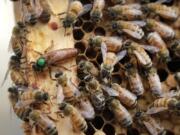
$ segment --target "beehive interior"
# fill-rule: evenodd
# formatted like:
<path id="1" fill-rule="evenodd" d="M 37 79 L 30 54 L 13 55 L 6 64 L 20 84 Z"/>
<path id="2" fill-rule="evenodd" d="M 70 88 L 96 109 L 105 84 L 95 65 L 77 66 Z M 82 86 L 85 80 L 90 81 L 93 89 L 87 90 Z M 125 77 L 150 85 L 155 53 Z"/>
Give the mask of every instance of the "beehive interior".
<path id="1" fill-rule="evenodd" d="M 92 62 L 100 71 L 100 66 L 103 61 L 101 51 L 96 50 L 88 44 L 88 39 L 95 35 L 107 36 L 116 35 L 121 37 L 124 39 L 131 38 L 123 34 L 112 33 L 106 25 L 111 22 L 105 12 L 101 22 L 96 24 L 91 21 L 90 16 L 90 11 L 84 15 L 78 18 L 75 24 L 72 31 L 72 35 L 74 42 L 74 47 L 78 49 L 79 53 L 76 59 L 76 65 L 83 59 Z M 87 135 L 93 135 L 96 131 L 101 130 L 107 135 L 148 135 L 149 133 L 145 130 L 135 124 L 133 124 L 131 129 L 123 128 L 116 122 L 113 113 L 107 108 L 101 112 L 96 112 L 96 117 L 92 120 L 87 120 L 88 126 L 88 130 L 84 133 Z M 159 64 L 155 65 L 158 74 L 163 87 L 164 92 L 168 92 L 168 91 L 176 89 L 176 84 L 172 78 L 173 75 L 180 70 L 180 59 L 174 56 L 174 54 L 170 49 L 171 61 L 166 64 Z M 154 115 L 153 116 L 167 131 L 166 135 L 180 135 L 180 121 L 179 116 L 174 115 L 166 112 L 167 113 L 162 113 Z M 126 88 L 129 89 L 129 87 L 124 71 L 120 67 L 126 63 L 130 59 L 128 57 L 124 57 L 119 63 L 115 65 L 114 70 L 112 74 L 112 82 L 117 83 Z M 147 91 L 148 89 L 147 80 L 143 79 L 144 86 L 146 91 L 144 95 L 138 99 L 138 106 L 143 110 L 147 110 L 147 107 L 156 99 L 152 96 L 151 92 Z M 178 6 L 180 11 L 180 4 L 179 0 L 169 0 L 171 1 L 164 4 L 171 6 Z M 47 29 L 46 26 L 42 26 L 38 25 L 31 29 L 36 32 L 36 28 L 39 29 Z M 136 108 L 132 109 L 127 108 L 130 113 L 133 117 L 136 112 Z M 48 76 L 47 83 L 54 85 L 50 88 L 55 88 L 55 84 Z M 126 3 L 139 3 L 140 0 L 126 0 Z M 93 0 L 80 0 L 84 4 L 93 3 Z M 106 7 L 113 5 L 110 0 L 106 0 Z M 174 27 L 172 22 L 168 22 L 162 19 L 160 20 Z M 36 58 L 30 53 L 28 53 L 28 58 L 32 59 Z M 151 54 L 149 54 L 153 61 L 157 58 Z M 78 86 L 84 86 L 85 84 L 81 81 Z M 54 17 L 50 19 L 55 22 L 58 20 Z M 174 29 L 179 33 L 180 26 Z M 47 73 L 40 76 L 41 80 L 45 75 L 47 78 Z M 37 49 L 47 48 L 45 46 L 41 47 L 37 46 Z M 60 130 L 65 130 L 68 128 L 63 126 Z M 175 36 L 178 40 L 180 38 L 180 34 Z M 42 88 L 46 87 L 46 84 L 42 84 L 43 80 L 40 84 L 43 85 Z M 61 39 L 63 39 L 63 33 L 61 34 Z M 66 37 L 65 36 L 66 40 L 72 40 Z M 151 2 L 155 2 L 157 0 L 151 0 Z M 167 82 L 172 85 L 167 86 Z M 28 48 L 34 47 L 34 44 Z M 73 62 L 69 65 L 73 65 L 75 62 Z M 70 123 L 65 122 L 68 126 Z M 64 133 L 69 135 L 66 131 Z M 167 41 L 168 44 L 171 41 Z M 29 131 L 26 132 L 29 135 Z M 55 34 L 50 36 L 55 36 Z M 41 134 L 41 131 L 38 133 Z M 34 41 L 33 37 L 31 37 Z M 143 78 L 143 74 L 141 77 Z M 171 84 L 170 82 L 174 82 Z M 64 48 L 60 47 L 58 48 Z"/>

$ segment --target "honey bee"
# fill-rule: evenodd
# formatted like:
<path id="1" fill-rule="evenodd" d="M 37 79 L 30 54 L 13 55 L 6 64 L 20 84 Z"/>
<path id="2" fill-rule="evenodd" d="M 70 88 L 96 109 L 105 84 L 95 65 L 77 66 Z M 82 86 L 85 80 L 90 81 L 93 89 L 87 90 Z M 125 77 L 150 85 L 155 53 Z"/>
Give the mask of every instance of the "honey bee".
<path id="1" fill-rule="evenodd" d="M 157 15 L 165 19 L 170 20 L 176 20 L 178 17 L 179 16 L 178 9 L 177 9 L 174 7 L 169 7 L 160 3 L 156 2 L 157 3 L 152 3 L 146 4 L 143 8 L 143 10 L 148 12 L 152 12 Z"/>
<path id="2" fill-rule="evenodd" d="M 38 18 L 41 23 L 48 23 L 51 18 L 51 15 L 48 10 L 43 10 L 39 17 L 40 18 Z"/>
<path id="3" fill-rule="evenodd" d="M 34 63 L 32 66 L 35 72 L 36 71 L 43 71 L 45 67 L 49 67 L 48 68 L 53 65 L 54 67 L 57 64 L 61 64 L 59 63 L 66 61 L 64 60 L 68 60 L 76 56 L 77 56 L 78 52 L 77 49 L 73 48 L 67 48 L 65 49 L 61 49 L 48 52 L 44 54 L 39 54 L 41 55 L 37 60 L 35 63 L 33 62 L 31 63 Z M 38 51 L 37 53 L 39 53 Z"/>
<path id="4" fill-rule="evenodd" d="M 152 32 L 148 34 L 147 39 L 150 45 L 157 47 L 159 50 L 157 55 L 160 60 L 160 61 L 165 62 L 169 62 L 170 60 L 170 56 L 169 52 L 167 48 L 167 46 L 160 36 L 157 32 Z"/>
<path id="5" fill-rule="evenodd" d="M 9 65 L 8 66 L 8 70 L 7 70 L 3 81 L 1 85 L 3 86 L 5 82 L 7 79 L 9 73 L 10 71 L 10 75 L 11 79 L 15 85 L 20 86 L 26 86 L 28 85 L 26 80 L 23 75 L 23 72 L 19 70 L 21 69 L 20 64 L 21 66 L 20 61 L 20 57 L 15 55 L 14 55 L 10 57 Z"/>
<path id="6" fill-rule="evenodd" d="M 146 112 L 139 111 L 138 113 L 137 111 L 134 117 L 134 119 L 137 123 L 139 125 L 142 127 L 146 128 L 147 131 L 152 135 L 158 135 L 164 133 L 165 133 L 165 129 L 158 123 L 155 121 L 155 119 L 145 113 Z"/>
<path id="7" fill-rule="evenodd" d="M 170 45 L 170 49 L 173 51 L 175 56 L 179 58 L 180 56 L 180 40 L 174 40 Z"/>
<path id="8" fill-rule="evenodd" d="M 99 22 L 100 20 L 101 19 L 102 19 L 103 14 L 103 10 L 105 6 L 105 0 L 94 0 L 93 7 L 90 13 L 91 19 L 93 22 Z"/>
<path id="9" fill-rule="evenodd" d="M 126 0 L 112 0 L 110 1 L 114 4 L 125 4 Z"/>
<path id="10" fill-rule="evenodd" d="M 128 79 L 129 85 L 131 89 L 132 92 L 138 96 L 139 96 L 143 95 L 144 91 L 144 89 L 142 81 L 137 69 L 136 68 L 132 63 L 129 63 L 125 65 L 126 71 L 126 75 Z"/>
<path id="11" fill-rule="evenodd" d="M 49 98 L 49 94 L 46 92 L 44 92 L 40 90 L 36 90 L 29 88 L 26 89 L 26 87 L 21 94 L 20 93 L 19 99 L 21 103 L 25 104 L 28 103 L 26 104 L 37 103 L 41 103 L 47 101 Z"/>
<path id="12" fill-rule="evenodd" d="M 126 51 L 125 50 L 121 51 L 120 52 L 116 54 L 112 52 L 107 52 L 107 46 L 103 43 L 101 46 L 101 50 L 103 59 L 103 63 L 101 65 L 100 75 L 104 83 L 108 83 L 109 81 L 110 79 L 111 81 L 111 73 L 113 72 L 115 64 L 116 64 L 126 55 Z"/>
<path id="13" fill-rule="evenodd" d="M 140 26 L 140 25 L 137 24 L 133 22 L 129 21 L 125 21 L 119 20 L 121 21 L 112 21 L 111 24 L 111 29 L 113 30 L 121 33 L 121 31 L 122 31 L 132 37 L 136 39 L 142 39 L 144 35 L 144 32 Z"/>
<path id="14" fill-rule="evenodd" d="M 109 109 L 113 112 L 118 123 L 120 123 L 123 127 L 127 127 L 131 126 L 133 121 L 132 122 L 132 118 L 130 114 L 126 109 L 124 106 L 122 106 L 120 102 L 119 101 L 119 100 L 113 98 L 113 100 L 112 98 L 109 102 L 109 106 L 108 104 Z"/>
<path id="15" fill-rule="evenodd" d="M 153 114 L 168 110 L 173 111 L 179 111 L 180 109 L 180 101 L 175 98 L 167 97 L 164 97 L 157 99 L 150 105 L 148 110 L 147 111 L 148 114 Z"/>
<path id="16" fill-rule="evenodd" d="M 124 43 L 124 47 L 127 48 L 128 55 L 135 55 L 139 63 L 143 68 L 147 69 L 151 67 L 152 67 L 152 63 L 151 59 L 147 53 L 142 46 L 137 43 L 133 41 L 128 40 Z"/>
<path id="17" fill-rule="evenodd" d="M 139 5 L 135 4 L 129 4 L 127 5 L 116 5 L 112 7 L 110 7 L 108 8 L 108 12 L 111 18 L 118 19 L 132 20 L 139 19 L 141 18 L 143 14 L 141 10 Z"/>
<path id="18" fill-rule="evenodd" d="M 73 106 L 67 103 L 64 102 L 60 104 L 59 107 L 60 111 L 61 111 L 63 112 L 65 116 L 69 116 L 71 120 L 72 124 L 73 127 L 76 132 L 85 132 L 87 129 L 87 124 L 85 120 L 81 115 L 77 109 Z"/>
<path id="19" fill-rule="evenodd" d="M 22 55 L 24 44 L 25 46 L 27 42 L 29 42 L 27 38 L 26 37 L 29 32 L 26 25 L 22 22 L 18 22 L 16 25 L 16 27 L 15 25 L 12 32 L 12 36 L 10 40 L 9 46 L 9 50 L 11 50 L 12 49 L 16 56 L 20 57 Z"/>
<path id="20" fill-rule="evenodd" d="M 17 104 L 19 99 L 19 91 L 17 87 L 11 87 L 9 88 L 8 89 L 9 95 L 9 99 L 15 113 L 20 119 L 24 121 L 28 121 L 28 117 L 30 112 L 31 112 L 31 108 L 30 108 L 26 106 L 20 106 Z"/>
<path id="21" fill-rule="evenodd" d="M 105 105 L 105 97 L 101 88 L 101 86 L 97 79 L 94 77 L 90 75 L 89 75 L 87 76 L 86 76 L 84 80 L 85 80 L 86 84 L 86 88 L 87 90 L 90 94 L 90 98 L 92 103 L 95 108 L 95 109 L 99 111 L 104 109 Z"/>
<path id="22" fill-rule="evenodd" d="M 165 39 L 171 39 L 175 37 L 175 32 L 172 28 L 165 24 L 161 22 L 157 21 L 153 19 L 147 19 L 146 22 L 146 26 L 144 26 L 152 31 L 157 31 L 155 32 L 159 33 L 160 36 Z"/>
<path id="23" fill-rule="evenodd" d="M 57 72 L 59 73 L 56 73 L 55 77 L 56 77 L 58 84 L 60 84 L 61 85 L 63 90 L 63 94 L 65 99 L 68 103 L 73 103 L 74 102 L 76 98 L 73 90 L 72 89 L 70 82 L 68 80 L 67 74 L 66 74 L 62 72 Z"/>
<path id="24" fill-rule="evenodd" d="M 29 0 L 27 1 L 23 0 L 21 5 L 22 13 L 23 13 L 22 18 L 23 22 L 27 23 L 25 24 L 35 25 L 37 23 L 38 19 L 38 18 L 41 14 L 43 10 L 41 5 L 40 2 L 41 1 L 35 1 Z"/>
<path id="25" fill-rule="evenodd" d="M 112 88 L 105 86 L 103 86 L 103 89 L 108 93 L 109 93 L 110 96 L 117 97 L 120 101 L 121 102 L 126 106 L 132 108 L 134 108 L 137 104 L 137 97 L 132 93 L 126 89 L 122 87 L 118 84 L 117 83 L 113 83 L 111 87 Z"/>
<path id="26" fill-rule="evenodd" d="M 58 135 L 58 131 L 56 127 L 56 126 L 53 121 L 52 121 L 47 117 L 43 115 L 40 111 L 34 110 L 29 114 L 29 119 L 31 120 L 38 126 L 48 135 Z"/>
<path id="27" fill-rule="evenodd" d="M 62 24 L 63 22 L 63 27 L 66 28 L 71 28 L 69 27 L 73 26 L 77 19 L 79 17 L 91 10 L 92 6 L 92 4 L 87 4 L 83 6 L 81 2 L 77 0 L 74 1 L 70 0 L 69 2 L 68 9 L 66 13 L 67 14 L 65 18 L 64 17 Z M 61 13 L 59 15 L 63 14 L 65 13 Z"/>
<path id="28" fill-rule="evenodd" d="M 160 79 L 155 68 L 151 67 L 153 68 L 148 69 L 145 71 L 146 73 L 147 78 L 149 85 L 151 92 L 152 90 L 153 95 L 155 95 L 157 97 L 161 97 L 163 93 L 162 91 L 162 87 L 161 84 Z"/>
<path id="29" fill-rule="evenodd" d="M 114 52 L 119 52 L 122 47 L 122 39 L 118 37 L 114 36 L 93 36 L 95 37 L 91 37 L 89 40 L 89 45 L 98 50 L 100 50 L 102 44 L 105 44 L 107 47 L 107 51 Z"/>
<path id="30" fill-rule="evenodd" d="M 83 80 L 85 76 L 89 75 L 90 74 L 97 77 L 99 75 L 99 71 L 98 70 L 95 66 L 94 64 L 89 61 L 81 60 L 78 64 L 78 77 Z"/>

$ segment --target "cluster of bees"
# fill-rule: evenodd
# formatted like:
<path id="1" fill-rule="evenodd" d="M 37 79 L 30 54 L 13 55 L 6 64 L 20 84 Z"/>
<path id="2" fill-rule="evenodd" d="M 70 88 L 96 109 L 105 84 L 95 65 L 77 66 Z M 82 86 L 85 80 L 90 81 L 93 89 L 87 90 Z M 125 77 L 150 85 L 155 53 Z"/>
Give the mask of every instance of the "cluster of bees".
<path id="1" fill-rule="evenodd" d="M 160 0 L 156 2 L 151 2 L 147 0 L 142 0 L 143 5 L 138 3 L 132 4 L 126 4 L 126 0 L 111 0 L 113 6 L 107 7 L 105 0 L 95 0 L 90 4 L 83 5 L 79 0 L 69 1 L 68 11 L 55 15 L 45 0 L 11 0 L 14 1 L 20 1 L 22 13 L 21 21 L 17 23 L 13 30 L 10 46 L 13 50 L 14 54 L 10 59 L 8 72 L 6 74 L 5 81 L 9 71 L 14 85 L 8 89 L 10 100 L 14 111 L 19 118 L 26 122 L 31 123 L 42 129 L 48 135 L 58 135 L 58 130 L 55 123 L 45 114 L 36 108 L 41 105 L 51 101 L 51 97 L 48 93 L 28 85 L 26 73 L 27 73 L 26 47 L 29 41 L 26 37 L 30 32 L 29 28 L 35 25 L 39 22 L 44 24 L 48 23 L 52 15 L 58 17 L 65 29 L 73 29 L 74 25 L 78 18 L 87 13 L 90 12 L 91 21 L 95 24 L 101 23 L 105 15 L 110 20 L 106 26 L 113 34 L 109 36 L 102 36 L 98 35 L 90 37 L 88 41 L 89 46 L 95 50 L 101 52 L 103 61 L 99 67 L 96 66 L 91 62 L 87 60 L 80 60 L 77 64 L 77 73 L 79 80 L 79 86 L 74 86 L 78 89 L 74 92 L 71 86 L 74 85 L 65 72 L 59 72 L 55 74 L 55 78 L 51 77 L 56 83 L 62 87 L 64 98 L 57 106 L 57 114 L 70 117 L 73 128 L 76 132 L 86 132 L 88 127 L 86 120 L 90 120 L 94 118 L 96 113 L 108 108 L 114 114 L 117 123 L 126 128 L 131 129 L 133 122 L 145 128 L 152 135 L 166 134 L 166 130 L 160 125 L 156 121 L 151 115 L 167 111 L 174 112 L 179 116 L 180 106 L 180 94 L 179 90 L 180 80 L 180 72 L 174 73 L 174 79 L 177 83 L 177 89 L 168 93 L 164 93 L 154 63 L 148 53 L 153 54 L 157 59 L 156 64 L 165 64 L 171 60 L 169 49 L 171 50 L 176 58 L 180 58 L 180 39 L 177 38 L 174 29 L 159 20 L 162 19 L 172 23 L 179 19 L 179 11 L 174 7 L 167 6 L 162 3 L 167 0 Z M 51 72 L 51 66 L 56 66 L 60 63 L 78 56 L 79 51 L 75 48 L 66 48 L 43 53 L 36 52 L 41 55 L 36 61 L 31 63 L 31 69 L 37 73 L 44 72 L 46 68 Z M 153 103 L 148 108 L 148 110 L 142 110 L 138 106 L 138 99 L 144 95 L 145 91 L 142 80 L 142 75 L 146 78 L 151 92 L 155 99 Z M 129 90 L 119 84 L 112 81 L 112 74 L 114 67 L 118 62 L 123 73 L 124 72 L 129 85 Z M 126 108 L 134 109 L 135 107 L 138 110 L 133 117 Z M 125 64 L 121 64 L 121 60 L 125 57 L 129 57 Z M 61 14 L 66 14 L 65 18 L 61 18 Z M 121 35 L 119 36 L 113 36 L 114 33 Z"/>

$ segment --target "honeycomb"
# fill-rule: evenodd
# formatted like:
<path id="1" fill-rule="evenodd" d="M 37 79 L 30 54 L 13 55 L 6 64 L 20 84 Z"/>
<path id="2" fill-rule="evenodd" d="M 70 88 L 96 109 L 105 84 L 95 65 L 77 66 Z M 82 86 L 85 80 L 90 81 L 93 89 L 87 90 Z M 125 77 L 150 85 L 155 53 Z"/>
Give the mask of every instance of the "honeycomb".
<path id="1" fill-rule="evenodd" d="M 110 32 L 107 26 L 110 22 L 105 15 L 101 22 L 96 24 L 91 21 L 90 16 L 90 11 L 84 15 L 78 18 L 74 26 L 70 35 L 64 37 L 64 29 L 62 28 L 55 30 L 50 29 L 48 25 L 43 24 L 39 24 L 39 23 L 32 27 L 30 27 L 31 32 L 28 36 L 28 40 L 33 41 L 28 44 L 26 55 L 28 63 L 27 65 L 29 66 L 30 62 L 37 59 L 38 55 L 33 52 L 32 49 L 38 50 L 39 52 L 43 53 L 46 48 L 47 48 L 53 39 L 55 43 L 55 46 L 53 46 L 53 50 L 64 48 L 73 47 L 77 48 L 79 52 L 77 58 L 63 65 L 68 68 L 79 63 L 83 59 L 87 60 L 91 62 L 99 69 L 101 64 L 103 61 L 101 52 L 94 49 L 88 44 L 88 39 L 94 35 L 107 36 L 116 35 L 118 34 Z M 88 130 L 84 133 L 87 135 L 95 135 L 96 132 L 103 132 L 99 135 L 107 134 L 105 135 L 148 135 L 149 133 L 145 130 L 134 123 L 133 124 L 131 129 L 124 128 L 116 123 L 113 113 L 107 108 L 101 112 L 96 112 L 95 118 L 91 120 L 87 120 L 88 126 Z M 174 56 L 174 54 L 170 49 L 170 53 L 172 60 L 166 64 L 155 64 L 164 92 L 168 92 L 172 90 L 176 89 L 177 82 L 174 79 L 174 74 L 179 71 L 180 67 L 180 59 Z M 35 85 L 39 88 L 46 91 L 51 95 L 56 95 L 56 86 L 55 82 L 50 79 L 48 71 L 42 74 L 38 74 L 38 80 L 35 76 L 34 72 L 30 70 L 27 72 L 28 80 L 29 85 Z M 180 121 L 179 116 L 174 115 L 166 112 L 154 115 L 153 116 L 167 131 L 166 135 L 180 135 Z M 120 84 L 123 87 L 130 89 L 124 72 L 121 68 L 129 59 L 125 56 L 119 63 L 115 65 L 114 70 L 112 74 L 112 82 Z M 81 133 L 75 133 L 72 129 L 71 124 L 68 118 L 57 118 L 57 116 L 53 113 L 49 115 L 55 122 L 59 132 L 63 135 L 78 135 Z M 138 106 L 143 110 L 147 110 L 147 108 L 155 99 L 149 91 L 147 91 L 148 89 L 147 81 L 141 76 L 143 78 L 143 82 L 145 89 L 145 94 L 138 99 Z M 58 5 L 67 5 L 68 1 L 64 4 L 63 1 L 51 0 L 54 14 L 59 13 L 66 11 L 66 6 L 62 6 L 60 9 Z M 28 123 L 24 123 L 23 126 L 26 135 L 43 135 L 44 133 L 39 129 L 32 128 Z M 176 32 L 176 38 L 179 39 L 180 37 L 180 30 L 179 19 L 173 23 L 169 22 L 160 18 L 162 22 L 164 22 L 172 26 Z M 80 85 L 82 84 L 77 81 L 76 69 L 72 70 L 76 72 L 67 72 L 73 79 L 75 84 Z M 180 4 L 179 0 L 169 0 L 171 1 L 164 4 L 171 6 L 176 6 L 180 9 Z M 49 110 L 53 111 L 54 106 L 50 104 L 47 106 L 42 106 L 41 110 L 45 111 Z M 56 16 L 52 15 L 50 22 L 56 22 L 59 28 L 61 24 Z M 126 0 L 126 4 L 133 3 L 139 3 L 140 0 Z M 17 7 L 19 3 L 16 3 L 15 10 L 17 16 L 16 19 L 19 20 L 19 12 Z M 130 112 L 133 117 L 136 112 L 136 108 L 132 109 L 126 108 Z M 92 3 L 94 1 L 86 0 L 80 0 L 84 4 Z M 113 5 L 110 0 L 106 0 L 106 6 L 111 6 Z M 149 54 L 151 58 L 155 61 L 156 57 L 150 54 Z M 53 68 L 54 72 L 59 70 L 59 68 Z M 155 2 L 157 0 L 151 0 L 151 2 Z M 167 41 L 168 44 L 171 41 Z M 119 36 L 125 36 L 123 35 L 118 35 Z M 54 103 L 54 99 L 52 102 Z"/>

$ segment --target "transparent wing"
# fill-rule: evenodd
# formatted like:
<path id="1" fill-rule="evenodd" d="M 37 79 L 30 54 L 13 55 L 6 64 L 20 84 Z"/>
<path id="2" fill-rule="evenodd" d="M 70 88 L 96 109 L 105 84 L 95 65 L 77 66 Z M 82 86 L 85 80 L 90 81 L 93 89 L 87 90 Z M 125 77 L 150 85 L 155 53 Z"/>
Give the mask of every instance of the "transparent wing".
<path id="1" fill-rule="evenodd" d="M 141 45 L 141 47 L 142 47 L 149 52 L 153 54 L 154 53 L 155 53 L 159 52 L 159 48 L 158 48 L 154 46 L 148 45 Z"/>
<path id="2" fill-rule="evenodd" d="M 9 42 L 8 48 L 8 52 L 13 52 L 12 45 L 14 39 L 13 34 Z"/>
<path id="3" fill-rule="evenodd" d="M 143 39 L 141 38 L 145 35 L 143 34 L 141 34 L 135 31 L 132 31 L 128 29 L 122 29 L 124 32 L 137 39 Z"/>
<path id="4" fill-rule="evenodd" d="M 139 27 L 143 27 L 147 24 L 146 23 L 145 21 L 130 21 L 133 23 L 139 26 Z"/>
<path id="5" fill-rule="evenodd" d="M 91 10 L 92 8 L 92 4 L 87 4 L 83 6 L 83 11 L 78 15 L 81 16 L 85 14 Z"/>
<path id="6" fill-rule="evenodd" d="M 156 3 L 160 3 L 169 2 L 172 0 L 157 0 Z"/>
<path id="7" fill-rule="evenodd" d="M 147 114 L 154 114 L 164 111 L 168 109 L 167 107 L 152 107 L 148 109 L 146 113 Z"/>
<path id="8" fill-rule="evenodd" d="M 117 59 L 115 64 L 121 60 L 126 56 L 127 52 L 127 50 L 122 50 L 124 51 L 119 51 L 121 52 L 117 53 L 116 57 L 117 55 Z"/>
<path id="9" fill-rule="evenodd" d="M 107 86 L 103 85 L 101 85 L 102 89 L 110 96 L 116 97 L 119 96 L 119 93 L 115 90 Z"/>
<path id="10" fill-rule="evenodd" d="M 173 97 L 180 95 L 180 91 L 177 91 L 173 90 L 169 92 L 167 92 L 162 94 L 162 97 L 170 98 Z"/>
<path id="11" fill-rule="evenodd" d="M 101 49 L 103 60 L 104 61 L 107 55 L 107 47 L 105 43 L 103 42 L 102 41 L 101 48 Z"/>
<path id="12" fill-rule="evenodd" d="M 154 129 L 153 124 L 152 126 L 149 122 L 143 121 L 143 123 L 147 129 L 150 133 L 152 135 L 158 135 L 158 132 Z"/>
<path id="13" fill-rule="evenodd" d="M 62 85 L 58 85 L 57 90 L 57 103 L 59 104 L 63 102 L 64 98 L 63 90 L 61 86 Z"/>
<path id="14" fill-rule="evenodd" d="M 10 69 L 8 68 L 6 72 L 3 80 L 1 84 L 1 88 L 2 87 L 7 79 Z"/>

